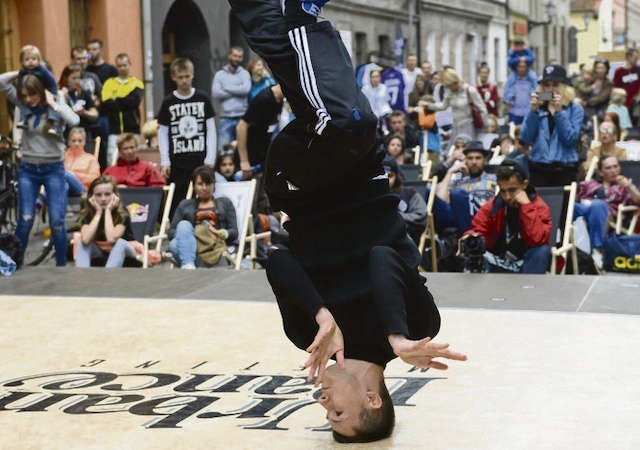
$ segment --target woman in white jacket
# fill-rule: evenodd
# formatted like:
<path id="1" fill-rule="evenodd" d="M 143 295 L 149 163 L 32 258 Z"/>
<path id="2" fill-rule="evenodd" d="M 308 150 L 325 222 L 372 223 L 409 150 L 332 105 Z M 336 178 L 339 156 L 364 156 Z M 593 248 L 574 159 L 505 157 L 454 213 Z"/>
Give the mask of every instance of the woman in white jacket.
<path id="1" fill-rule="evenodd" d="M 370 73 L 370 85 L 362 88 L 363 93 L 369 102 L 373 112 L 380 121 L 392 112 L 392 109 L 389 102 L 389 98 L 387 88 L 381 81 L 381 74 L 380 70 L 372 70 Z"/>

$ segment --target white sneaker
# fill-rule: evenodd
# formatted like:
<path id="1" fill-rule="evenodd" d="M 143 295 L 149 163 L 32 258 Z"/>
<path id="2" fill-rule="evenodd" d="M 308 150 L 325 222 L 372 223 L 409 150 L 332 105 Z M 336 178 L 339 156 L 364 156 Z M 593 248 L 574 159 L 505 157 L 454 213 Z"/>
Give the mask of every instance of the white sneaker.
<path id="1" fill-rule="evenodd" d="M 597 249 L 593 249 L 591 255 L 595 265 L 598 270 L 601 270 L 603 267 L 603 256 L 602 251 Z"/>
<path id="2" fill-rule="evenodd" d="M 194 266 L 196 265 L 188 263 L 190 264 L 185 264 L 181 266 L 181 269 L 189 270 L 193 270 L 197 268 Z"/>

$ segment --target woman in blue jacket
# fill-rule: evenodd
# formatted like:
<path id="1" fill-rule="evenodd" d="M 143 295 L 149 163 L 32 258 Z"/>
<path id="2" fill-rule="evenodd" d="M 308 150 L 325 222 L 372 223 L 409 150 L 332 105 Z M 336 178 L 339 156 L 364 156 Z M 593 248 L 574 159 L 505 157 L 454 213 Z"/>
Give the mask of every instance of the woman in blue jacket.
<path id="1" fill-rule="evenodd" d="M 560 186 L 569 184 L 577 179 L 578 163 L 578 148 L 584 114 L 583 108 L 574 102 L 575 94 L 563 67 L 558 65 L 549 65 L 544 68 L 541 82 L 536 92 L 531 95 L 530 110 L 525 117 L 521 133 L 521 139 L 526 143 L 532 145 L 529 164 L 531 176 L 531 183 L 536 186 Z"/>

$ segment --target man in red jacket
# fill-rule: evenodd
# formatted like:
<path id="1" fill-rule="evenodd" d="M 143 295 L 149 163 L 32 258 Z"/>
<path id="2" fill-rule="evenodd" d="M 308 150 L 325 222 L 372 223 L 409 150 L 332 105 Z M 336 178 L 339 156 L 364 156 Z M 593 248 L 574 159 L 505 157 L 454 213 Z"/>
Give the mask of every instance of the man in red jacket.
<path id="1" fill-rule="evenodd" d="M 116 165 L 108 167 L 103 174 L 113 177 L 119 187 L 153 187 L 165 185 L 165 179 L 160 172 L 151 162 L 140 160 L 137 155 L 138 141 L 136 136 L 132 133 L 125 133 L 117 138 L 118 157 Z"/>
<path id="2" fill-rule="evenodd" d="M 551 253 L 549 240 L 552 224 L 549 207 L 529 184 L 528 170 L 516 161 L 506 159 L 497 170 L 497 180 L 501 193 L 483 205 L 473 219 L 471 229 L 464 233 L 461 241 L 473 236 L 483 237 L 486 244 L 486 250 L 484 254 L 485 269 L 490 272 L 545 273 L 550 263 Z"/>

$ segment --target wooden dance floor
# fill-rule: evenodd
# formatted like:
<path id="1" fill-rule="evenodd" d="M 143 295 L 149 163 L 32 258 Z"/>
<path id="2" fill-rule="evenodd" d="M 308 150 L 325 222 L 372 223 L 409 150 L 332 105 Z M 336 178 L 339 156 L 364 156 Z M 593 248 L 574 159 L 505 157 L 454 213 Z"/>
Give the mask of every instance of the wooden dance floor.
<path id="1" fill-rule="evenodd" d="M 0 313 L 6 323 L 0 339 L 0 448 L 5 449 L 290 449 L 335 448 L 324 418 L 324 410 L 313 400 L 318 391 L 305 382 L 300 366 L 306 354 L 293 348 L 283 335 L 277 307 L 269 297 L 262 301 L 198 300 L 10 295 L 2 291 Z M 366 447 L 410 449 L 640 449 L 640 363 L 634 358 L 640 337 L 640 316 L 624 314 L 442 307 L 443 326 L 438 339 L 469 355 L 467 363 L 451 362 L 449 371 L 419 371 L 395 361 L 388 366 L 386 381 L 396 405 L 397 427 L 392 438 Z M 483 295 L 466 290 L 464 296 Z"/>

